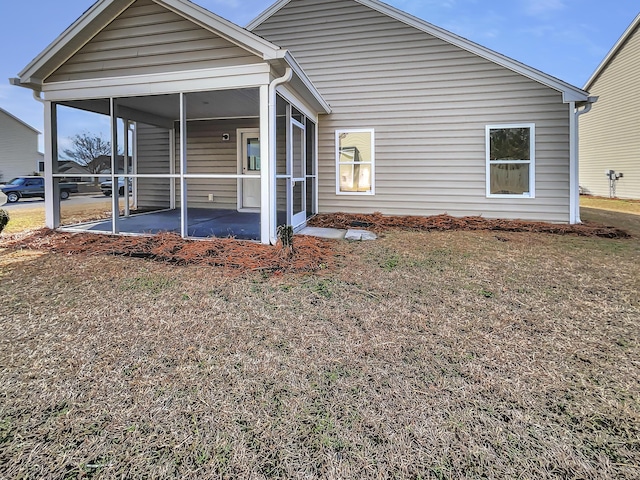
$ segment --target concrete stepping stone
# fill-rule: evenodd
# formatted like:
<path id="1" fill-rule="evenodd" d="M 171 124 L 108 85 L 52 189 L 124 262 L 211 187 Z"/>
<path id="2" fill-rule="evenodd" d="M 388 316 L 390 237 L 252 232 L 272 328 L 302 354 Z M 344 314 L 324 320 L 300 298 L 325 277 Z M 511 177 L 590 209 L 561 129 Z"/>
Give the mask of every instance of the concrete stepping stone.
<path id="1" fill-rule="evenodd" d="M 346 234 L 344 238 L 351 241 L 369 241 L 378 239 L 377 235 L 372 232 L 365 230 L 349 229 Z"/>

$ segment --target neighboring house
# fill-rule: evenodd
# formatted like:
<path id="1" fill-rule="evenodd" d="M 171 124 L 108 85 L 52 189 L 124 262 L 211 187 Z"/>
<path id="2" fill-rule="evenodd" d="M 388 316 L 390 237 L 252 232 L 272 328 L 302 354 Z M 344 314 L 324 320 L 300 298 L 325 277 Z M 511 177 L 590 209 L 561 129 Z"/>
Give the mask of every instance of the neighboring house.
<path id="1" fill-rule="evenodd" d="M 233 212 L 235 225 L 242 219 L 256 227 L 255 240 L 275 243 L 277 226 L 286 223 L 300 229 L 315 212 L 349 212 L 426 215 L 445 214 L 579 223 L 577 119 L 593 100 L 585 91 L 374 0 L 297 0 L 277 2 L 244 29 L 186 0 L 99 0 L 11 82 L 42 93 L 48 119 L 46 163 L 56 162 L 53 145 L 57 104 L 110 115 L 113 138 L 119 121 L 131 122 L 131 138 L 134 155 L 131 177 L 135 180 L 138 208 L 176 211 L 182 236 L 203 236 L 201 225 L 225 212 Z M 58 227 L 59 209 L 54 195 L 48 195 L 47 226 Z M 116 207 L 108 231 L 134 231 L 130 219 L 122 220 Z M 52 190 L 61 175 L 48 173 L 47 182 Z"/>
<path id="2" fill-rule="evenodd" d="M 40 132 L 5 110 L 0 108 L 0 183 L 7 182 L 16 177 L 30 175 L 38 169 L 41 158 L 38 149 L 38 136 Z"/>
<path id="3" fill-rule="evenodd" d="M 107 156 L 103 155 L 94 160 L 93 165 L 99 169 L 97 172 L 99 174 L 98 181 L 101 182 L 111 179 L 111 158 Z M 124 155 L 117 155 L 116 160 L 116 171 L 119 175 L 125 173 L 124 164 Z M 133 172 L 132 158 L 129 156 L 128 173 Z"/>
<path id="4" fill-rule="evenodd" d="M 80 165 L 74 161 L 59 161 L 58 164 L 58 168 L 57 172 L 60 174 L 64 174 L 67 181 L 74 182 L 83 182 L 83 177 L 87 177 L 90 173 L 85 167 Z"/>
<path id="5" fill-rule="evenodd" d="M 599 98 L 592 111 L 581 120 L 580 131 L 580 183 L 585 193 L 601 196 L 614 196 L 622 198 L 640 199 L 640 13 L 615 45 L 588 81 L 584 88 Z M 615 172 L 610 179 L 608 174 L 611 170 Z"/>

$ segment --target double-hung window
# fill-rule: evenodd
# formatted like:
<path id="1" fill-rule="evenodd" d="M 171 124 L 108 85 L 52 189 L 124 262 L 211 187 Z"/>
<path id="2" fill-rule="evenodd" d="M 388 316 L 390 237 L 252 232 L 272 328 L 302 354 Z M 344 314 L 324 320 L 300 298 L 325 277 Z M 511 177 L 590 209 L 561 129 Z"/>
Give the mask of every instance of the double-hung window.
<path id="1" fill-rule="evenodd" d="M 510 125 L 490 125 L 486 127 L 486 152 L 487 156 L 486 175 L 486 181 L 487 197 L 521 198 L 535 198 L 535 124 L 512 124 Z"/>
<path id="2" fill-rule="evenodd" d="M 358 130 L 336 130 L 336 169 L 337 173 L 336 186 L 336 193 L 346 195 L 373 195 L 375 191 L 374 181 L 375 177 L 374 173 L 375 157 L 374 148 L 375 142 L 373 129 L 362 129 Z"/>

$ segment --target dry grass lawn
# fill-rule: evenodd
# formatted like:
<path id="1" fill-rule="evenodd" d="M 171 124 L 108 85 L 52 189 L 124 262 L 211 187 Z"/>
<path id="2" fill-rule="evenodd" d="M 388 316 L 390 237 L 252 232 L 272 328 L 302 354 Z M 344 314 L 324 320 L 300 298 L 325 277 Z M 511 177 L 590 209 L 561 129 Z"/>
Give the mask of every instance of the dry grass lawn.
<path id="1" fill-rule="evenodd" d="M 61 221 L 63 225 L 70 225 L 94 219 L 107 218 L 111 216 L 111 199 L 107 197 L 97 204 L 81 205 L 75 205 L 65 202 L 61 202 Z M 3 232 L 5 234 L 15 234 L 44 227 L 45 223 L 44 203 L 40 203 L 28 208 L 23 208 L 9 212 L 11 218 L 9 223 Z M 124 201 L 120 199 L 120 206 L 124 209 Z"/>
<path id="2" fill-rule="evenodd" d="M 445 232 L 389 232 L 373 243 L 339 243 L 336 267 L 311 274 L 265 275 L 256 272 L 230 278 L 218 267 L 172 266 L 141 259 L 105 256 L 85 256 L 6 250 L 0 253 L 0 478 L 422 478 L 445 479 L 515 478 L 640 479 L 640 241 L 535 234 L 449 231 Z M 609 223 L 624 221 L 614 215 Z"/>
<path id="3" fill-rule="evenodd" d="M 640 215 L 640 201 L 638 200 L 612 199 L 600 197 L 588 196 L 580 196 L 580 203 L 581 207 L 593 208 L 618 212 L 631 214 Z"/>

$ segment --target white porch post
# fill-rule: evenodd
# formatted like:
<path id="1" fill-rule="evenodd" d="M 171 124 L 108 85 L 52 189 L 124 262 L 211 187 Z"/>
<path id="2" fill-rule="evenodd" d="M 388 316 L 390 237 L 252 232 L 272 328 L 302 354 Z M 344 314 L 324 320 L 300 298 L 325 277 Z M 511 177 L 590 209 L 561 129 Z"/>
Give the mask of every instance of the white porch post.
<path id="1" fill-rule="evenodd" d="M 129 125 L 130 123 L 128 119 L 123 119 L 124 127 L 123 150 L 124 150 L 123 163 L 123 169 L 125 177 L 124 190 L 124 216 L 129 218 L 130 214 L 130 197 L 129 190 L 130 178 L 126 175 L 130 175 L 129 168 Z"/>
<path id="2" fill-rule="evenodd" d="M 138 152 L 137 148 L 138 144 L 138 124 L 135 122 L 133 122 L 132 139 L 132 173 L 137 175 L 138 171 Z M 138 207 L 138 183 L 137 178 L 132 179 L 133 191 L 132 200 L 133 198 L 133 205 L 136 210 Z"/>
<path id="3" fill-rule="evenodd" d="M 117 176 L 117 153 L 118 143 L 117 120 L 117 106 L 115 98 L 110 98 L 110 110 L 111 132 L 111 163 L 112 209 L 112 234 L 119 234 L 119 190 Z"/>
<path id="4" fill-rule="evenodd" d="M 59 179 L 53 178 L 53 174 L 57 172 L 58 155 L 57 108 L 56 104 L 50 101 L 44 101 L 44 115 L 45 137 L 44 141 L 45 151 L 45 220 L 46 227 L 53 229 L 60 226 L 60 196 L 58 190 Z"/>
<path id="5" fill-rule="evenodd" d="M 187 172 L 187 107 L 185 94 L 181 91 L 180 96 L 180 169 L 181 217 L 181 235 L 184 239 L 188 237 L 188 220 L 187 197 L 187 181 L 184 176 Z"/>
<path id="6" fill-rule="evenodd" d="M 169 159 L 170 157 L 169 173 L 174 176 L 176 172 L 176 132 L 175 128 L 171 128 L 168 133 L 169 137 Z M 170 183 L 169 187 L 170 191 L 170 203 L 169 207 L 172 211 L 176 209 L 176 178 L 170 178 Z"/>
<path id="7" fill-rule="evenodd" d="M 262 244 L 270 244 L 272 235 L 275 228 L 275 220 L 271 214 L 273 202 L 271 185 L 272 181 L 274 158 L 272 158 L 272 150 L 270 146 L 272 142 L 271 133 L 271 124 L 275 127 L 275 123 L 271 117 L 269 106 L 270 101 L 269 96 L 269 85 L 262 85 L 260 88 L 260 144 L 261 170 L 260 174 L 261 186 L 260 221 L 260 239 Z"/>
<path id="8" fill-rule="evenodd" d="M 270 243 L 274 245 L 277 241 L 277 206 L 278 208 L 277 196 L 277 110 L 276 106 L 277 102 L 277 96 L 275 87 L 269 89 L 269 158 L 268 156 L 270 173 L 269 184 L 269 189 L 273 198 L 269 210 L 269 225 Z"/>

